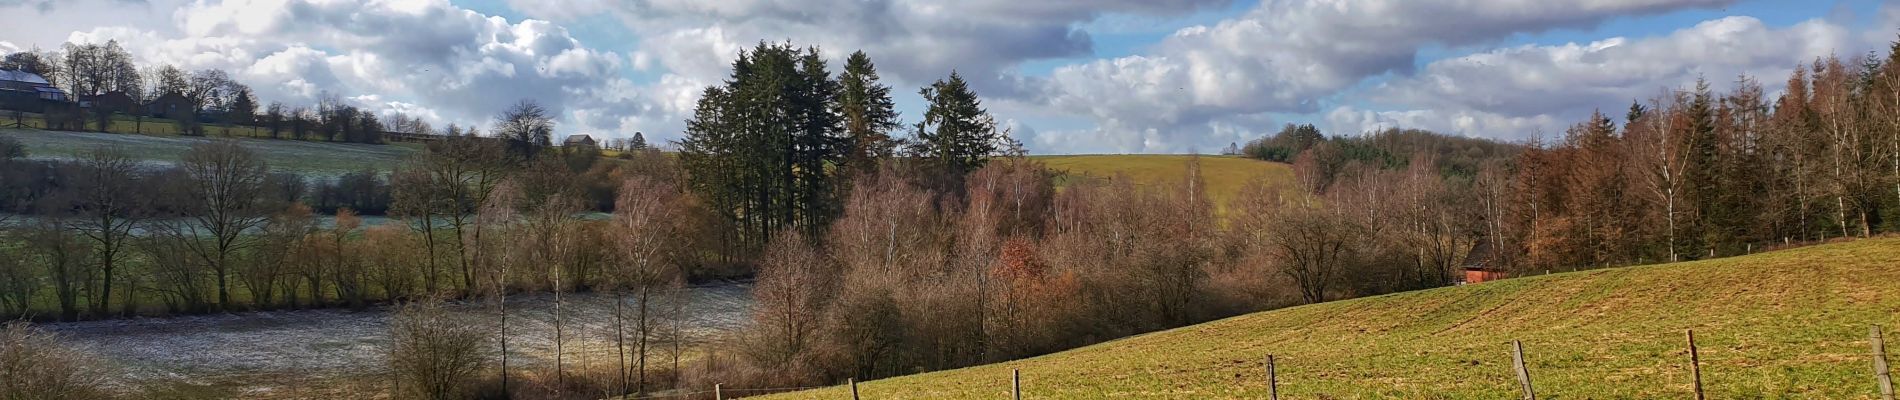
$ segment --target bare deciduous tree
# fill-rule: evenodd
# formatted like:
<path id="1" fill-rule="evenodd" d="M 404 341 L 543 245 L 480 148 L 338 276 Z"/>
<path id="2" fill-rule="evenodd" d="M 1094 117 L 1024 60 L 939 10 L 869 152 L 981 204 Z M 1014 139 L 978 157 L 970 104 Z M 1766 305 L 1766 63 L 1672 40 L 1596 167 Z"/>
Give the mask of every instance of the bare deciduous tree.
<path id="1" fill-rule="evenodd" d="M 179 166 L 186 175 L 185 191 L 190 197 L 184 223 L 174 224 L 176 231 L 201 239 L 190 241 L 192 249 L 216 274 L 219 304 L 224 310 L 233 307 L 228 282 L 231 273 L 232 259 L 238 251 L 250 245 L 253 238 L 243 234 L 262 225 L 271 211 L 265 184 L 269 167 L 256 153 L 233 141 L 217 140 L 193 146 L 184 156 Z"/>

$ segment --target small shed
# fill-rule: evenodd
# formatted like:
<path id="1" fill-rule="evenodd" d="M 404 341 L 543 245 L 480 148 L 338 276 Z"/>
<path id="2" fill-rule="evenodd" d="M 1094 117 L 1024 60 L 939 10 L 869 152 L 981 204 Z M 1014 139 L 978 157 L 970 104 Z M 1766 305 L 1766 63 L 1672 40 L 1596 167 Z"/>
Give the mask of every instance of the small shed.
<path id="1" fill-rule="evenodd" d="M 594 147 L 598 147 L 596 140 L 589 135 L 583 134 L 575 134 L 566 137 L 563 142 L 563 147 L 573 147 L 577 146 Z"/>
<path id="2" fill-rule="evenodd" d="M 1495 252 L 1490 244 L 1489 240 L 1480 239 L 1467 254 L 1465 258 L 1461 284 L 1474 284 L 1507 278 L 1508 274 L 1493 263 Z"/>

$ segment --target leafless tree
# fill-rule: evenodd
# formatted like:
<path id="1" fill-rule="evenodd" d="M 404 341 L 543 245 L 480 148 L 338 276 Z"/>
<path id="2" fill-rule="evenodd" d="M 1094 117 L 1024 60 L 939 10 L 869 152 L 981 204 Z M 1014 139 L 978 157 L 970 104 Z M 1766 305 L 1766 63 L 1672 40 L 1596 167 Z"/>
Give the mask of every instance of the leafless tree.
<path id="1" fill-rule="evenodd" d="M 624 364 L 627 357 L 621 355 L 620 378 L 625 393 L 627 381 L 633 380 L 633 393 L 646 393 L 648 360 L 655 351 L 651 345 L 666 326 L 664 305 L 661 300 L 676 292 L 681 283 L 679 269 L 670 261 L 670 253 L 675 252 L 680 234 L 675 216 L 680 215 L 680 192 L 675 186 L 645 177 L 635 177 L 623 183 L 619 194 L 610 231 L 616 253 L 610 275 L 615 292 L 614 301 L 616 348 L 623 354 L 627 348 L 625 338 L 628 332 L 622 308 L 626 301 L 626 293 L 631 290 L 635 304 L 633 312 L 634 360 L 633 379 L 629 379 L 629 370 Z"/>
<path id="2" fill-rule="evenodd" d="M 220 308 L 232 308 L 228 279 L 231 274 L 232 259 L 239 251 L 251 245 L 252 239 L 244 233 L 263 225 L 271 211 L 265 184 L 269 167 L 256 153 L 231 140 L 216 140 L 193 146 L 184 156 L 179 165 L 186 177 L 185 191 L 190 198 L 185 223 L 175 224 L 177 232 L 204 239 L 190 241 L 192 250 L 211 268 L 216 276 Z"/>
<path id="3" fill-rule="evenodd" d="M 126 246 L 130 241 L 132 228 L 146 216 L 142 195 L 147 192 L 138 190 L 140 172 L 138 162 L 124 149 L 109 147 L 97 147 L 84 153 L 69 180 L 75 184 L 63 196 L 70 200 L 71 208 L 77 215 L 67 221 L 67 227 L 86 238 L 96 252 L 91 259 L 96 262 L 100 284 L 96 299 L 91 302 L 93 314 L 103 315 L 111 297 L 114 282 Z"/>

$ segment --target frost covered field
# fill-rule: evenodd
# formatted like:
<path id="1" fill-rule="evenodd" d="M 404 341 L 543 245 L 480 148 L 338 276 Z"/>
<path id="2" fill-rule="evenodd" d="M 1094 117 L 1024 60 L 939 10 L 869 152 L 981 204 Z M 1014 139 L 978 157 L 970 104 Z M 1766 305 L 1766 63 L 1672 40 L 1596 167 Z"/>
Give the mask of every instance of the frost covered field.
<path id="1" fill-rule="evenodd" d="M 381 145 L 241 138 L 237 140 L 256 151 L 276 170 L 309 176 L 328 177 L 366 169 L 389 171 L 404 158 L 418 151 L 417 147 L 405 144 Z M 192 145 L 214 139 L 198 137 L 155 136 L 151 135 L 8 129 L 0 129 L 0 134 L 18 139 L 25 145 L 31 159 L 72 159 L 97 146 L 118 146 L 149 163 L 166 164 L 176 163 Z"/>
<path id="2" fill-rule="evenodd" d="M 44 324 L 39 325 L 114 362 L 124 373 L 126 382 L 180 381 L 190 385 L 232 388 L 240 393 L 263 394 L 311 380 L 372 376 L 383 370 L 391 309 L 374 308 L 363 311 L 335 309 L 256 312 L 161 318 L 143 318 Z M 596 294 L 565 294 L 562 303 L 565 322 L 565 357 L 567 364 L 613 360 L 608 345 L 613 321 L 611 296 Z M 510 367 L 531 368 L 551 362 L 554 333 L 554 303 L 552 294 L 534 294 L 509 297 Z M 743 324 L 751 301 L 749 284 L 729 283 L 689 288 L 685 331 L 700 341 Z M 493 317 L 492 303 L 456 304 L 456 310 Z"/>

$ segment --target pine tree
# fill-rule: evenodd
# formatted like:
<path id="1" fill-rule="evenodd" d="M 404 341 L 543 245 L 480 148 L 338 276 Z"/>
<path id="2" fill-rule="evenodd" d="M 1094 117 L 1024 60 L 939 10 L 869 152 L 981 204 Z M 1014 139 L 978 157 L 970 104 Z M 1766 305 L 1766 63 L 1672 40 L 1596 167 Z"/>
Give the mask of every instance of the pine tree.
<path id="1" fill-rule="evenodd" d="M 636 132 L 629 141 L 626 147 L 626 151 L 643 151 L 649 148 L 649 145 L 642 132 Z"/>
<path id="2" fill-rule="evenodd" d="M 959 192 L 963 176 L 982 167 L 996 151 L 1002 135 L 997 131 L 994 119 L 981 105 L 980 100 L 958 73 L 953 72 L 947 80 L 940 80 L 919 91 L 928 104 L 924 119 L 915 126 L 915 139 L 909 150 L 924 162 L 941 181 L 938 189 Z"/>
<path id="3" fill-rule="evenodd" d="M 872 62 L 863 51 L 851 54 L 839 79 L 841 87 L 839 98 L 845 133 L 849 141 L 850 149 L 844 164 L 855 174 L 867 173 L 875 170 L 877 163 L 892 156 L 896 144 L 888 133 L 900 126 L 889 87 L 878 82 L 879 77 Z"/>
<path id="4" fill-rule="evenodd" d="M 839 83 L 831 78 L 817 48 L 800 50 L 789 45 L 762 43 L 735 59 L 731 75 L 723 85 L 705 90 L 680 146 L 682 165 L 688 170 L 689 186 L 734 225 L 726 242 L 737 246 L 726 253 L 757 251 L 771 235 L 785 228 L 799 228 L 814 234 L 835 214 L 838 168 L 847 147 L 842 134 L 842 121 L 837 104 Z"/>
<path id="5" fill-rule="evenodd" d="M 239 85 L 233 98 L 226 117 L 229 122 L 239 125 L 251 125 L 255 120 L 258 106 L 250 88 Z"/>
<path id="6" fill-rule="evenodd" d="M 1638 101 L 1633 101 L 1626 115 L 1626 127 L 1635 123 L 1647 114 L 1648 110 Z"/>
<path id="7" fill-rule="evenodd" d="M 1715 204 L 1720 195 L 1720 173 L 1718 139 L 1716 133 L 1716 112 L 1713 96 L 1705 79 L 1698 79 L 1684 114 L 1686 132 L 1681 137 L 1685 142 L 1686 155 L 1685 174 L 1690 205 L 1694 217 L 1689 219 L 1694 226 L 1683 237 L 1684 241 L 1679 246 L 1680 253 L 1691 258 L 1706 257 L 1707 251 L 1706 242 L 1714 236 L 1709 229 L 1712 212 L 1717 212 Z"/>

